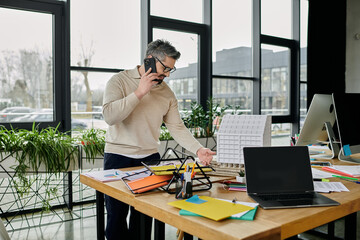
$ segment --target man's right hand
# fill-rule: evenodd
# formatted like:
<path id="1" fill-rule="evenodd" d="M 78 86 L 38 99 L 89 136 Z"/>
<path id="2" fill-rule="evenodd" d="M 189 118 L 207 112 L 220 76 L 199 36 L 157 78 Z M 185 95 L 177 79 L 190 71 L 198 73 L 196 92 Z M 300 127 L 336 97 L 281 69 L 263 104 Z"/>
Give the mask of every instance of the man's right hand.
<path id="1" fill-rule="evenodd" d="M 138 87 L 134 92 L 136 96 L 137 96 L 139 100 L 143 98 L 151 89 L 153 86 L 154 85 L 158 84 L 157 83 L 156 81 L 152 81 L 158 78 L 158 74 L 156 73 L 149 73 L 151 72 L 151 68 L 149 68 L 147 72 L 144 73 L 141 77 L 140 82 Z"/>

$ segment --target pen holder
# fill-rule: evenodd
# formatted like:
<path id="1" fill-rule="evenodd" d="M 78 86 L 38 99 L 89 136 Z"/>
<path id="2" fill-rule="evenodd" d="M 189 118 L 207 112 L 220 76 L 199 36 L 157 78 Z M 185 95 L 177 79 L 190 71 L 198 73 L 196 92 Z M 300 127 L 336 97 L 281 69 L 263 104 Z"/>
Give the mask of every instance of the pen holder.
<path id="1" fill-rule="evenodd" d="M 187 177 L 182 177 L 184 178 L 176 178 L 176 183 L 175 198 L 178 199 L 186 199 L 192 197 L 192 180 Z"/>

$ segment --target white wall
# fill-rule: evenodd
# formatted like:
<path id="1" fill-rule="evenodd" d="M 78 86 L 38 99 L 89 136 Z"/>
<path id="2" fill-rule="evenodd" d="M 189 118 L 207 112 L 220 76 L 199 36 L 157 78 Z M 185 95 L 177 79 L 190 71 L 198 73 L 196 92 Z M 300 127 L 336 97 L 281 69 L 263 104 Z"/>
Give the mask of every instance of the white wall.
<path id="1" fill-rule="evenodd" d="M 346 93 L 360 93 L 360 0 L 347 0 L 347 13 L 346 46 L 346 75 L 345 73 L 346 78 L 345 82 L 346 86 Z M 358 39 L 355 37 L 358 33 Z M 330 39 L 332 34 L 329 34 Z"/>

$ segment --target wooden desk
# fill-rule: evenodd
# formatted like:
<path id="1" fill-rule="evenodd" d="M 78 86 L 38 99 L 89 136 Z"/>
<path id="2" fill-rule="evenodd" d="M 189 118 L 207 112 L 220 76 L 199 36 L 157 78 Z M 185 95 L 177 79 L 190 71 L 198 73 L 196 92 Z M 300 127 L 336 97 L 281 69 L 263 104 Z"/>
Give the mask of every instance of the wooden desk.
<path id="1" fill-rule="evenodd" d="M 86 176 L 80 174 L 80 181 L 84 184 L 89 186 L 101 192 L 128 204 L 135 207 L 139 211 L 160 221 L 180 229 L 187 233 L 203 239 L 280 239 L 280 229 L 278 225 L 267 219 L 260 219 L 252 222 L 237 220 L 227 220 L 219 222 L 200 217 L 180 216 L 179 209 L 173 207 L 167 204 L 167 202 L 176 201 L 174 195 L 161 191 L 150 192 L 139 195 L 132 194 L 126 187 L 122 181 L 103 183 Z M 213 188 L 208 191 L 198 192 L 199 195 L 205 195 L 215 197 L 219 197 L 227 199 L 232 199 L 236 196 L 238 200 L 251 201 L 245 193 L 237 193 L 225 191 L 219 183 L 214 183 Z M 259 209 L 258 212 L 263 211 Z"/>
<path id="2" fill-rule="evenodd" d="M 336 220 L 345 216 L 350 215 L 351 231 L 356 231 L 356 212 L 360 210 L 360 184 L 358 184 L 333 178 L 332 181 L 341 181 L 351 192 L 346 192 L 326 194 L 325 195 L 341 203 L 341 206 L 286 209 L 266 210 L 259 208 L 254 221 L 228 220 L 217 222 L 204 218 L 178 215 L 180 210 L 166 204 L 175 200 L 174 196 L 165 192 L 159 191 L 147 193 L 134 196 L 121 181 L 106 183 L 100 182 L 88 177 L 81 175 L 80 180 L 83 184 L 87 185 L 95 189 L 99 192 L 104 193 L 130 205 L 134 206 L 137 210 L 162 222 L 173 226 L 202 239 L 285 239 L 295 235 Z M 219 183 L 215 183 L 212 189 L 208 191 L 198 192 L 198 195 L 203 195 L 228 199 L 232 199 L 235 197 L 240 201 L 254 202 L 243 192 L 239 192 L 225 191 Z"/>

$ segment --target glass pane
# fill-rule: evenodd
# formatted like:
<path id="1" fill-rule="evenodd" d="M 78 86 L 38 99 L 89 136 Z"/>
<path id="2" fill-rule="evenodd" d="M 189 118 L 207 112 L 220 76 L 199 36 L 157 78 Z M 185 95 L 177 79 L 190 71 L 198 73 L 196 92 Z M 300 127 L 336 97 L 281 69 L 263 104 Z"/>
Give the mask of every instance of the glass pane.
<path id="1" fill-rule="evenodd" d="M 213 18 L 212 22 L 213 34 L 213 75 L 244 76 L 248 77 L 252 76 L 252 6 L 252 0 L 242 0 L 244 1 L 232 0 L 226 1 L 226 5 L 222 0 L 214 0 L 212 9 Z"/>
<path id="2" fill-rule="evenodd" d="M 307 84 L 300 84 L 300 128 L 302 128 L 307 112 Z"/>
<path id="3" fill-rule="evenodd" d="M 131 69 L 141 63 L 142 58 L 140 51 L 140 0 L 134 0 L 130 1 L 124 0 L 107 0 L 105 5 L 96 0 L 77 0 L 71 2 L 71 66 L 100 67 L 126 69 Z"/>
<path id="4" fill-rule="evenodd" d="M 247 114 L 252 114 L 252 105 L 253 99 L 252 94 L 253 90 L 252 81 L 247 80 L 229 79 L 225 79 L 213 78 L 213 100 L 217 103 L 222 107 L 228 106 L 230 107 L 227 113 L 232 113 L 236 110 L 236 113 Z"/>
<path id="5" fill-rule="evenodd" d="M 300 72 L 300 81 L 307 81 L 307 40 L 308 20 L 308 0 L 302 0 L 300 3 L 300 31 L 300 47 L 301 45 L 300 58 L 301 65 Z"/>
<path id="6" fill-rule="evenodd" d="M 151 0 L 150 9 L 151 7 L 151 15 L 180 20 L 199 23 L 203 23 L 203 0 L 180 0 L 182 1 L 174 0 Z"/>
<path id="7" fill-rule="evenodd" d="M 261 33 L 264 34 L 279 37 L 288 38 L 292 38 L 292 26 L 291 28 L 292 20 L 292 11 L 291 0 L 261 0 Z"/>
<path id="8" fill-rule="evenodd" d="M 290 81 L 289 77 L 290 63 L 290 52 L 288 48 L 280 47 L 269 45 L 262 44 L 261 55 L 261 67 L 262 65 L 261 74 L 261 113 L 267 115 L 289 115 L 289 109 Z"/>
<path id="9" fill-rule="evenodd" d="M 72 129 L 78 129 L 93 128 L 106 129 L 107 125 L 103 119 L 102 113 L 102 107 L 103 95 L 106 83 L 115 73 L 84 72 L 76 71 L 71 71 L 71 103 L 72 125 Z M 90 88 L 86 89 L 87 84 Z"/>
<path id="10" fill-rule="evenodd" d="M 185 109 L 190 110 L 190 106 L 193 101 L 197 102 L 198 71 L 198 50 L 199 42 L 198 35 L 194 34 L 158 29 L 154 29 L 153 34 L 153 39 L 165 39 L 172 43 L 172 44 L 181 54 L 180 58 L 175 65 L 177 69 L 174 73 L 172 73 L 169 78 L 165 78 L 165 81 L 175 93 L 178 99 L 179 103 L 179 110 Z"/>
<path id="11" fill-rule="evenodd" d="M 53 31 L 53 16 L 50 14 L 0 8 L 0 27 L 1 31 L 0 46 L 0 122 L 28 122 L 53 121 L 53 106 L 54 102 L 53 85 L 53 41 L 52 37 Z"/>
<path id="12" fill-rule="evenodd" d="M 289 123 L 275 123 L 277 124 L 272 124 L 272 138 L 271 145 L 274 146 L 289 146 L 290 144 L 290 140 L 291 124 Z"/>

